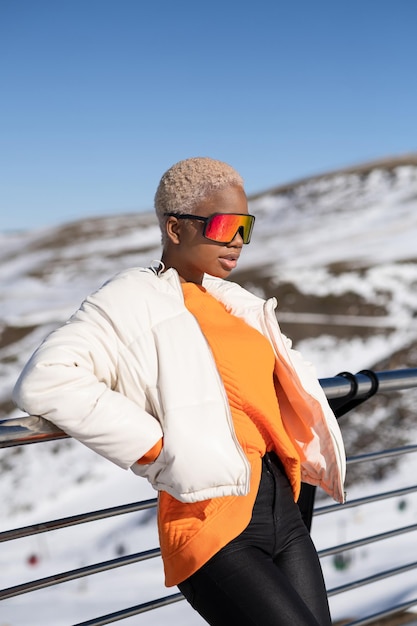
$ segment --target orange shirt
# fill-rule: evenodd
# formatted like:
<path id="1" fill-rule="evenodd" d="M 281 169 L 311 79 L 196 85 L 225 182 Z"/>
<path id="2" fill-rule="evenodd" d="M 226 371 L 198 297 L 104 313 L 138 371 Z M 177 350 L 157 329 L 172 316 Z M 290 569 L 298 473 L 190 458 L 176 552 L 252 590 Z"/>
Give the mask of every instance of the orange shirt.
<path id="1" fill-rule="evenodd" d="M 260 480 L 262 457 L 267 451 L 274 450 L 282 460 L 294 491 L 294 498 L 298 498 L 300 486 L 300 460 L 283 426 L 275 391 L 273 375 L 275 357 L 269 341 L 242 320 L 228 313 L 225 307 L 202 287 L 192 283 L 184 283 L 182 287 L 186 306 L 196 318 L 211 349 L 228 397 L 236 435 L 251 465 L 250 492 L 245 496 L 230 496 L 210 499 L 194 503 L 182 503 L 163 491 L 159 492 L 158 523 L 161 549 L 167 586 L 172 586 L 186 579 L 212 557 L 220 549 L 244 530 L 249 523 Z"/>

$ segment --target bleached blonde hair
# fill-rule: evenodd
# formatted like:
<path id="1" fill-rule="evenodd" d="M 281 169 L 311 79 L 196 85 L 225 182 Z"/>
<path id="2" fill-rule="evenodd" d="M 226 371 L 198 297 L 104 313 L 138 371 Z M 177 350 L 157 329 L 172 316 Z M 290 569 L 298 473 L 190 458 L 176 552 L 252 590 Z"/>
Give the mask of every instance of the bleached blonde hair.
<path id="1" fill-rule="evenodd" d="M 155 209 L 162 235 L 162 244 L 166 244 L 167 238 L 165 229 L 166 217 L 164 213 L 168 212 L 183 213 L 193 213 L 197 204 L 206 198 L 212 193 L 226 188 L 230 186 L 238 186 L 243 187 L 244 181 L 238 172 L 227 163 L 207 157 L 194 157 L 177 162 L 164 173 L 158 186 L 155 196 Z"/>

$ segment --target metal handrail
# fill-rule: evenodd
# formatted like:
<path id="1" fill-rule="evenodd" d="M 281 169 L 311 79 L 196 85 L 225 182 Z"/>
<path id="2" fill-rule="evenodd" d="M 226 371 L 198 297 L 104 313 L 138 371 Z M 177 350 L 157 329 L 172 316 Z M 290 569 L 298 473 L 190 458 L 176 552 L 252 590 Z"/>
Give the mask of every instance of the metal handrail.
<path id="1" fill-rule="evenodd" d="M 0 601 L 19 595 L 90 575 L 127 565 L 139 562 L 160 556 L 160 548 L 152 549 L 71 570 L 4 589 L 0 591 Z M 317 553 L 320 558 L 340 553 L 375 542 L 417 530 L 417 523 L 408 526 L 367 537 L 321 550 Z M 96 520 L 109 515 L 111 509 L 101 511 L 104 515 L 99 516 L 88 514 L 66 518 L 52 522 L 49 530 L 67 527 L 75 524 L 75 517 L 85 517 L 77 523 Z M 18 538 L 32 534 L 36 534 L 36 527 L 41 532 L 48 530 L 45 523 L 19 530 L 2 532 L 2 540 L 5 541 Z M 388 492 L 392 496 L 398 495 L 397 491 Z M 130 510 L 140 510 L 137 505 Z M 144 508 L 149 508 L 149 500 Z M 122 507 L 114 507 L 118 510 Z M 397 490 L 403 492 L 408 490 Z"/>
<path id="2" fill-rule="evenodd" d="M 399 454 L 405 454 L 417 451 L 417 444 L 410 444 L 402 447 L 389 449 L 378 452 L 375 452 L 357 455 L 347 458 L 347 464 L 361 463 L 365 461 L 373 461 L 388 458 L 395 456 Z"/>
<path id="3" fill-rule="evenodd" d="M 133 512 L 142 511 L 147 509 L 156 507 L 157 498 L 150 499 L 125 505 L 107 508 L 87 513 L 85 513 L 27 526 L 0 532 L 0 543 L 3 542 L 30 536 L 77 525 Z"/>
<path id="4" fill-rule="evenodd" d="M 81 578 L 113 569 L 123 566 L 132 564 L 160 556 L 160 549 L 156 548 L 137 553 L 116 558 L 98 563 L 67 571 L 7 588 L 0 591 L 0 600 L 4 600 L 33 591 L 35 591 L 73 580 Z"/>
<path id="5" fill-rule="evenodd" d="M 126 618 L 135 616 L 148 611 L 170 605 L 176 602 L 184 600 L 184 596 L 180 593 L 175 593 L 161 598 L 138 605 L 119 611 L 80 623 L 73 625 L 76 626 L 103 626 Z"/>
<path id="6" fill-rule="evenodd" d="M 353 621 L 346 624 L 343 626 L 368 626 L 377 624 L 379 620 L 389 617 L 397 615 L 417 605 L 417 597 L 412 600 L 407 601 L 373 614 L 365 618 Z"/>
<path id="7" fill-rule="evenodd" d="M 147 500 L 103 509 L 95 511 L 67 517 L 0 532 L 0 543 L 64 528 L 128 513 L 141 511 L 156 507 L 157 499 L 153 498 Z M 409 445 L 380 452 L 358 455 L 347 459 L 348 464 L 357 463 L 379 459 L 417 451 L 417 445 Z M 417 485 L 398 490 L 386 492 L 349 501 L 344 503 L 343 509 L 350 508 L 396 496 L 407 495 L 417 490 Z M 332 504 L 324 506 L 314 508 L 314 516 L 342 510 L 339 504 Z"/>
<path id="8" fill-rule="evenodd" d="M 342 507 L 338 504 L 332 504 L 325 506 L 314 508 L 314 517 L 321 515 L 357 507 L 365 504 L 369 504 L 388 499 L 394 497 L 398 497 L 408 495 L 411 493 L 417 492 L 417 485 L 412 486 L 387 492 L 381 492 L 381 493 L 351 500 L 344 503 Z"/>
<path id="9" fill-rule="evenodd" d="M 390 370 L 388 371 L 374 372 L 379 384 L 378 390 L 387 392 L 403 390 L 417 387 L 417 368 L 410 368 L 406 369 Z M 327 399 L 333 399 L 343 397 L 349 393 L 351 386 L 350 381 L 339 374 L 332 378 L 326 378 L 320 379 L 320 383 L 325 392 Z M 357 385 L 357 395 L 360 396 L 368 394 L 372 387 L 372 381 L 367 374 L 360 372 L 354 375 Z"/>
<path id="10" fill-rule="evenodd" d="M 320 558 L 344 552 L 368 544 L 398 536 L 410 532 L 417 531 L 417 523 L 414 524 L 366 537 L 318 551 L 318 554 Z"/>
<path id="11" fill-rule="evenodd" d="M 417 569 L 417 562 L 413 562 L 408 564 L 380 572 L 377 574 L 371 575 L 361 579 L 356 580 L 334 588 L 327 590 L 327 594 L 329 597 L 355 589 L 365 585 L 369 584 L 415 569 Z"/>
<path id="12" fill-rule="evenodd" d="M 24 416 L 12 419 L 0 420 L 0 448 L 24 445 L 41 441 L 45 442 L 69 437 L 66 433 L 44 418 L 37 416 Z M 366 373 L 358 372 L 349 379 L 339 374 L 332 378 L 323 378 L 319 381 L 328 400 L 334 400 L 349 396 L 352 391 L 352 379 L 355 383 L 355 397 L 360 398 L 367 395 L 372 390 L 374 381 Z M 417 368 L 411 368 L 372 373 L 378 382 L 378 391 L 390 392 L 417 387 Z"/>

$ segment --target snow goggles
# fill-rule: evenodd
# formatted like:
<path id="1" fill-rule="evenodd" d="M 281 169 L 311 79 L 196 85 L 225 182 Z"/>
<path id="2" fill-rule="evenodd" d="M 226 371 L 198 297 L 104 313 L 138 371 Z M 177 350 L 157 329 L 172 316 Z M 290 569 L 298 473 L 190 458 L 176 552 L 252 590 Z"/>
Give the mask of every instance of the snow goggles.
<path id="1" fill-rule="evenodd" d="M 173 216 L 179 219 L 190 219 L 204 222 L 203 233 L 204 237 L 212 241 L 225 244 L 231 243 L 235 237 L 238 231 L 242 238 L 244 244 L 249 244 L 255 220 L 255 216 L 247 214 L 225 213 L 215 213 L 209 217 L 204 217 L 192 214 L 182 214 L 171 212 L 165 212 L 164 216 Z"/>

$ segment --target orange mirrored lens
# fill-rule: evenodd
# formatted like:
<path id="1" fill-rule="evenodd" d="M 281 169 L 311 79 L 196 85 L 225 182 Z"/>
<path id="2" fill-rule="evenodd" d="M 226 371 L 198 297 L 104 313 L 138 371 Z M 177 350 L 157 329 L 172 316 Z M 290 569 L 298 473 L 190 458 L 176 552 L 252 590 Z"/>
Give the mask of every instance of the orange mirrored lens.
<path id="1" fill-rule="evenodd" d="M 255 219 L 254 216 L 246 214 L 225 214 L 216 214 L 210 217 L 207 222 L 204 231 L 204 236 L 212 240 L 222 243 L 230 243 L 235 237 L 237 232 L 241 229 L 241 233 L 244 244 L 249 243 Z"/>

